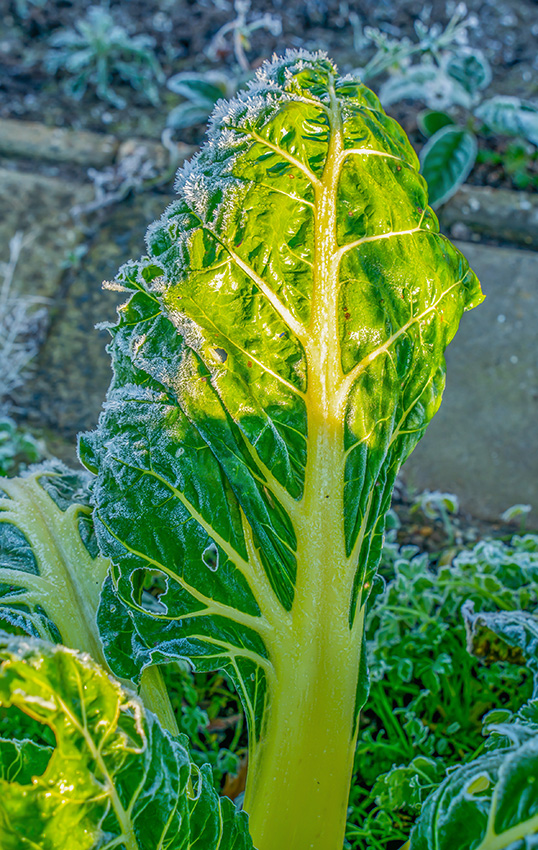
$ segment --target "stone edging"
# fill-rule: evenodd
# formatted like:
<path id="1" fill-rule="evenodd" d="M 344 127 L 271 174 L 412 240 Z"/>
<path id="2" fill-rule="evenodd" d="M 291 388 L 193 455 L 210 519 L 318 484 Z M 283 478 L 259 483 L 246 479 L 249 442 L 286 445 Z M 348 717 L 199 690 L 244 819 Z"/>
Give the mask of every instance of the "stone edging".
<path id="1" fill-rule="evenodd" d="M 439 211 L 439 217 L 443 229 L 449 231 L 454 238 L 468 239 L 470 234 L 486 235 L 503 241 L 512 242 L 538 251 L 538 194 L 526 192 L 475 186 L 466 183 Z"/>

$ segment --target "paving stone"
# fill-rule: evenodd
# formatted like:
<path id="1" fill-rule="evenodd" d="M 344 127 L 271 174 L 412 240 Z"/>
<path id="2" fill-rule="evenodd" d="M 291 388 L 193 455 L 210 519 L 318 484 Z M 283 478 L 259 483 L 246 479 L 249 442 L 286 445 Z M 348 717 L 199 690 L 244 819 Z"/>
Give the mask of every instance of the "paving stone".
<path id="1" fill-rule="evenodd" d="M 3 118 L 0 122 L 0 152 L 3 156 L 42 159 L 56 163 L 67 163 L 98 168 L 112 164 L 120 143 L 114 136 L 86 131 L 77 131 L 65 128 L 52 128 L 38 122 L 30 122 Z"/>
<path id="2" fill-rule="evenodd" d="M 132 197 L 110 209 L 79 268 L 68 271 L 52 308 L 53 319 L 46 340 L 40 353 L 36 373 L 20 392 L 20 403 L 27 412 L 28 423 L 44 430 L 50 449 L 70 463 L 75 459 L 76 433 L 95 427 L 111 378 L 110 358 L 105 349 L 110 337 L 106 330 L 95 330 L 96 323 L 115 320 L 115 306 L 125 299 L 125 295 L 101 289 L 102 281 L 114 277 L 120 265 L 143 251 L 144 237 L 148 224 L 160 215 L 172 198 L 155 192 Z"/>
<path id="3" fill-rule="evenodd" d="M 466 184 L 438 211 L 443 231 L 452 234 L 453 238 L 467 239 L 468 237 L 458 230 L 463 228 L 470 233 L 482 234 L 504 241 L 511 242 L 538 249 L 538 194 L 527 192 L 476 186 Z"/>
<path id="4" fill-rule="evenodd" d="M 16 232 L 22 231 L 25 236 L 25 247 L 16 269 L 14 282 L 21 292 L 51 298 L 56 292 L 64 271 L 66 258 L 82 238 L 82 232 L 74 225 L 69 209 L 76 203 L 84 203 L 92 197 L 92 188 L 86 185 L 43 176 L 0 168 L 0 241 L 3 263 L 9 259 L 9 242 Z"/>
<path id="5" fill-rule="evenodd" d="M 503 510 L 516 503 L 528 503 L 534 507 L 528 522 L 529 528 L 538 526 L 538 254 L 528 251 L 464 243 L 459 246 L 480 278 L 486 298 L 482 305 L 463 317 L 458 333 L 447 350 L 447 385 L 441 408 L 403 470 L 406 482 L 420 489 L 449 491 L 457 494 L 464 509 L 483 519 L 496 519 Z"/>

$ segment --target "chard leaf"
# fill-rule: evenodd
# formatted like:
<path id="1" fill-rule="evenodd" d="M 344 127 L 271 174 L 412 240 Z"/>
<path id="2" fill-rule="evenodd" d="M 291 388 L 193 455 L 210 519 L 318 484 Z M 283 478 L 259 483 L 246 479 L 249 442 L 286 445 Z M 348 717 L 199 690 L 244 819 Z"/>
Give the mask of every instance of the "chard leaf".
<path id="1" fill-rule="evenodd" d="M 0 479 L 0 620 L 22 629 L 28 634 L 88 651 L 99 662 L 104 662 L 96 620 L 101 587 L 109 567 L 109 561 L 99 553 L 93 529 L 88 491 L 89 476 L 84 471 L 74 472 L 58 461 L 37 465 L 23 478 Z"/>
<path id="2" fill-rule="evenodd" d="M 185 850 L 188 846 L 216 850 L 252 850 L 245 814 L 236 812 L 229 799 L 221 805 L 211 782 L 210 770 L 199 771 L 190 763 L 185 737 L 173 738 L 163 730 L 152 713 L 146 713 L 137 697 L 115 681 L 87 656 L 33 639 L 11 638 L 5 635 L 0 639 L 0 706 L 15 706 L 53 730 L 57 745 L 51 753 L 28 742 L 13 742 L 11 754 L 6 748 L 7 742 L 0 742 L 0 757 L 7 768 L 0 768 L 0 828 L 2 850 L 20 850 L 38 847 L 42 850 L 65 850 L 66 846 L 94 850 L 116 847 L 120 850 Z M 22 765 L 17 770 L 16 755 Z M 188 786 L 193 771 L 193 786 Z"/>
<path id="3" fill-rule="evenodd" d="M 434 207 L 439 206 L 450 198 L 464 181 L 470 172 L 476 159 L 477 149 L 477 143 L 473 134 L 469 131 L 457 126 L 447 125 L 438 130 L 428 141 L 422 149 L 421 154 L 422 173 L 428 184 L 430 200 Z"/>
<path id="4" fill-rule="evenodd" d="M 475 111 L 476 116 L 483 121 L 488 128 L 496 133 L 520 136 L 538 147 L 538 107 L 531 102 L 523 100 L 517 97 L 500 95 L 484 100 Z"/>
<path id="5" fill-rule="evenodd" d="M 293 52 L 262 67 L 247 91 L 215 110 L 207 145 L 178 175 L 179 198 L 147 233 L 148 255 L 120 269 L 118 285 L 132 293 L 110 330 L 114 375 L 97 431 L 80 436 L 80 458 L 97 476 L 93 485 L 96 529 L 101 549 L 116 565 L 103 593 L 100 624 L 109 662 L 117 674 L 134 677 L 146 664 L 176 657 L 189 659 L 197 670 L 224 668 L 234 680 L 245 706 L 252 749 L 259 739 L 282 671 L 321 639 L 313 631 L 340 622 L 341 647 L 329 663 L 347 663 L 352 673 L 341 673 L 342 689 L 357 688 L 349 715 L 355 718 L 367 692 L 364 658 L 359 672 L 363 609 L 379 559 L 384 524 L 395 476 L 438 408 L 445 381 L 444 349 L 455 333 L 462 313 L 482 300 L 479 284 L 462 255 L 439 233 L 414 152 L 398 124 L 385 115 L 376 96 L 357 80 L 340 77 L 324 55 Z M 290 686 L 297 694 L 313 685 L 305 664 L 304 686 L 290 673 Z M 148 606 L 142 582 L 153 582 L 155 600 Z"/>
<path id="6" fill-rule="evenodd" d="M 496 750 L 480 757 L 452 772 L 427 800 L 411 835 L 410 850 L 452 850 L 456 847 L 464 847 L 468 850 L 524 850 L 535 846 L 538 833 L 538 737 L 535 736 L 507 749 Z"/>

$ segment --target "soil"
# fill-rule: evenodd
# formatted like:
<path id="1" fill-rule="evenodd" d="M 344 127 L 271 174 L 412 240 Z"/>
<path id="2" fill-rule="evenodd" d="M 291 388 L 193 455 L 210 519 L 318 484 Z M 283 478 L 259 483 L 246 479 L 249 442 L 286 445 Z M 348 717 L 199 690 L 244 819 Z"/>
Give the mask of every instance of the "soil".
<path id="1" fill-rule="evenodd" d="M 160 108 L 150 105 L 142 95 L 120 81 L 114 87 L 128 101 L 125 109 L 118 109 L 99 99 L 90 87 L 80 102 L 65 94 L 65 73 L 53 77 L 44 68 L 51 34 L 67 27 L 74 27 L 93 3 L 87 0 L 0 0 L 0 116 L 43 121 L 48 125 L 111 132 L 124 139 L 131 136 L 159 138 L 165 126 L 167 113 L 179 102 L 179 97 L 162 86 Z M 415 41 L 414 25 L 420 5 L 413 0 L 350 0 L 304 0 L 292 4 L 281 1 L 253 0 L 250 15 L 252 19 L 269 12 L 282 20 L 282 34 L 277 37 L 262 27 L 253 32 L 247 56 L 253 68 L 274 53 L 290 48 L 324 49 L 336 60 L 342 73 L 364 65 L 373 51 L 370 46 L 361 46 L 361 28 L 373 25 L 394 39 L 406 36 Z M 235 60 L 231 45 L 212 62 L 207 55 L 208 46 L 219 29 L 235 17 L 232 0 L 157 0 L 149 4 L 140 0 L 110 0 L 109 7 L 117 22 L 133 34 L 145 33 L 155 40 L 155 52 L 167 78 L 181 71 L 228 70 L 234 74 Z M 475 26 L 469 29 L 469 44 L 483 49 L 492 65 L 494 78 L 489 92 L 532 98 L 538 93 L 536 73 L 538 69 L 537 43 L 538 23 L 535 0 L 467 0 L 467 12 L 475 18 Z M 523 188 L 502 165 L 487 163 L 477 168 L 471 180 L 487 185 Z M 435 21 L 445 26 L 457 5 L 453 0 L 434 0 L 424 6 L 419 16 L 428 25 Z M 414 123 L 418 104 L 402 103 L 390 109 L 409 134 L 418 149 L 423 142 Z M 203 139 L 203 127 L 181 131 L 182 141 L 198 143 Z M 372 82 L 374 89 L 381 77 Z"/>

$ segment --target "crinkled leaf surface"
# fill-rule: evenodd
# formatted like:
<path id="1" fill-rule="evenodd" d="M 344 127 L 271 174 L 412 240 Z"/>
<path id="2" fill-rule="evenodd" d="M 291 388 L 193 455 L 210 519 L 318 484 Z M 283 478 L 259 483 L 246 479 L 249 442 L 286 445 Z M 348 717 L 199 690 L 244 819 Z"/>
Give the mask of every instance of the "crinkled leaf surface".
<path id="1" fill-rule="evenodd" d="M 499 659 L 528 666 L 532 671 L 535 679 L 535 694 L 538 689 L 538 617 L 532 613 L 518 610 L 512 611 L 479 612 L 475 613 L 473 603 L 468 601 L 462 608 L 467 634 L 468 650 L 478 657 L 482 657 L 488 662 Z"/>
<path id="2" fill-rule="evenodd" d="M 117 848 L 121 850 L 189 850 L 250 850 L 246 816 L 237 812 L 229 799 L 220 804 L 208 770 L 199 771 L 191 766 L 184 736 L 178 740 L 162 730 L 153 714 L 146 713 L 135 695 L 125 690 L 87 656 L 33 639 L 14 638 L 4 635 L 0 640 L 0 706 L 16 706 L 53 730 L 57 742 L 52 754 L 26 742 L 13 742 L 9 753 L 6 742 L 0 742 L 0 833 L 2 850 L 22 850 L 27 847 L 48 850 Z M 194 773 L 192 790 L 188 787 L 192 769 Z"/>
<path id="3" fill-rule="evenodd" d="M 324 55 L 293 53 L 262 67 L 246 92 L 216 109 L 206 147 L 178 176 L 178 199 L 148 231 L 146 256 L 123 267 L 116 281 L 130 294 L 111 330 L 114 376 L 97 431 L 81 436 L 80 458 L 98 476 L 94 485 L 95 521 L 101 547 L 117 567 L 102 599 L 101 630 L 115 671 L 131 676 L 152 660 L 187 656 L 198 669 L 225 668 L 242 694 L 253 739 L 261 733 L 268 692 L 277 679 L 280 662 L 294 645 L 289 629 L 308 600 L 313 601 L 310 622 L 340 616 L 342 640 L 356 622 L 364 590 L 375 571 L 394 478 L 439 406 L 445 379 L 444 349 L 455 333 L 463 311 L 481 302 L 480 287 L 463 256 L 439 232 L 415 155 L 399 125 L 385 115 L 376 97 L 355 79 L 340 76 Z M 140 578 L 150 570 L 163 588 L 157 607 L 144 605 Z"/>

